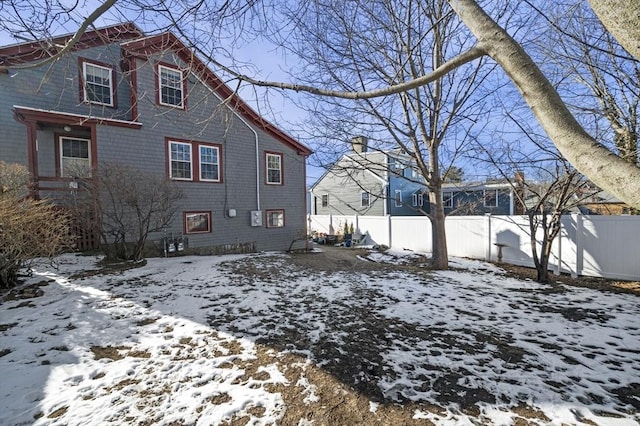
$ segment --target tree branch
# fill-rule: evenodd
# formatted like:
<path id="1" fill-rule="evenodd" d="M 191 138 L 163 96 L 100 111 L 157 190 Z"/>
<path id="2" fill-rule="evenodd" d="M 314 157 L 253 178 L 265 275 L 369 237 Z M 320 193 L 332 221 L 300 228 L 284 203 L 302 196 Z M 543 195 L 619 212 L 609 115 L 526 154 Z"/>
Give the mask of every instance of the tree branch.
<path id="1" fill-rule="evenodd" d="M 368 99 L 386 96 L 403 92 L 428 84 L 441 78 L 453 70 L 467 63 L 486 55 L 485 49 L 478 45 L 446 62 L 429 74 L 420 77 L 406 82 L 393 85 L 380 89 L 356 92 L 354 91 L 343 91 L 324 89 L 306 85 L 258 80 L 245 75 L 240 74 L 217 62 L 213 62 L 225 71 L 236 78 L 245 82 L 256 86 L 277 88 L 287 90 L 292 90 L 298 92 L 306 92 L 315 95 L 346 99 Z"/>

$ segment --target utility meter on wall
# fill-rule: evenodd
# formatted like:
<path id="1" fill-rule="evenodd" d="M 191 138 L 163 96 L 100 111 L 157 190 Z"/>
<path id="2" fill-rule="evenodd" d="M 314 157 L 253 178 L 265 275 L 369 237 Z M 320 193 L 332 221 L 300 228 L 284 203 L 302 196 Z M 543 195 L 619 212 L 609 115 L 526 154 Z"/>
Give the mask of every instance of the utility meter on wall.
<path id="1" fill-rule="evenodd" d="M 262 215 L 261 211 L 257 210 L 255 211 L 251 211 L 251 226 L 255 227 L 262 226 Z"/>

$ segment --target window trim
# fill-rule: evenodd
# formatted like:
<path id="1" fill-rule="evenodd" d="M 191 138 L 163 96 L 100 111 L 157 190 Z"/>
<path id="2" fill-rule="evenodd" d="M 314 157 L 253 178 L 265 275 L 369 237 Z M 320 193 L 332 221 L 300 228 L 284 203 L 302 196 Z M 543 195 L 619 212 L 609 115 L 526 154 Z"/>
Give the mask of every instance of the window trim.
<path id="1" fill-rule="evenodd" d="M 394 201 L 395 207 L 401 207 L 403 206 L 402 197 L 402 191 L 400 190 L 395 190 L 394 195 Z"/>
<path id="2" fill-rule="evenodd" d="M 205 182 L 219 183 L 222 182 L 222 164 L 221 149 L 221 145 L 207 143 L 197 142 L 198 160 L 198 181 Z M 217 150 L 217 160 L 218 174 L 217 179 L 206 179 L 202 177 L 202 154 L 201 149 L 203 147 Z"/>
<path id="3" fill-rule="evenodd" d="M 444 209 L 445 208 L 453 208 L 454 206 L 454 191 L 450 191 L 446 190 L 441 192 L 441 196 Z M 445 192 L 446 193 L 450 194 L 450 196 L 448 200 L 445 196 Z"/>
<path id="4" fill-rule="evenodd" d="M 203 234 L 212 232 L 212 211 L 183 211 L 183 218 L 184 234 Z M 194 228 L 189 229 L 188 222 L 188 216 L 206 216 L 206 223 L 207 227 L 206 230 L 193 230 Z"/>
<path id="5" fill-rule="evenodd" d="M 366 191 L 362 191 L 361 194 L 361 207 L 370 207 L 371 203 L 371 196 L 370 192 Z M 366 205 L 365 202 L 365 194 L 366 196 Z"/>
<path id="6" fill-rule="evenodd" d="M 100 105 L 115 108 L 117 107 L 117 93 L 115 83 L 116 73 L 113 65 L 82 57 L 78 58 L 80 71 L 80 76 L 79 80 L 80 86 L 80 102 L 87 104 Z M 109 72 L 109 86 L 111 103 L 105 103 L 88 99 L 86 87 L 87 83 L 86 78 L 86 64 L 96 67 L 108 70 Z"/>
<path id="7" fill-rule="evenodd" d="M 156 89 L 156 101 L 157 105 L 173 108 L 185 110 L 187 109 L 186 94 L 187 90 L 187 81 L 185 75 L 185 71 L 175 65 L 163 62 L 157 62 L 155 69 L 156 79 L 155 77 Z M 178 105 L 162 102 L 162 96 L 161 92 L 162 88 L 161 75 L 161 68 L 162 68 L 179 73 L 181 78 L 181 103 Z"/>
<path id="8" fill-rule="evenodd" d="M 182 182 L 217 183 L 224 183 L 224 178 L 223 149 L 221 144 L 206 142 L 180 139 L 180 138 L 165 137 L 166 153 L 165 151 L 166 175 L 171 180 Z M 185 178 L 173 177 L 171 173 L 172 170 L 171 165 L 172 161 L 171 156 L 171 143 L 186 145 L 190 145 L 191 161 L 191 178 Z M 218 180 L 202 179 L 201 174 L 201 162 L 200 147 L 215 148 L 218 152 Z"/>
<path id="9" fill-rule="evenodd" d="M 196 176 L 194 172 L 194 165 L 193 144 L 188 142 L 173 139 L 169 139 L 167 142 L 167 155 L 168 171 L 168 175 L 169 179 L 179 181 L 194 181 L 194 176 Z M 172 176 L 172 162 L 174 161 L 171 156 L 172 155 L 171 148 L 172 144 L 180 145 L 184 145 L 189 147 L 190 160 L 189 159 L 190 171 L 190 178 L 177 177 Z"/>
<path id="10" fill-rule="evenodd" d="M 284 228 L 286 223 L 285 220 L 285 210 L 283 209 L 268 209 L 265 214 L 266 216 L 266 227 L 269 228 Z M 279 226 L 275 225 L 270 225 L 270 214 L 274 214 L 272 213 L 280 213 L 282 216 L 282 225 Z"/>
<path id="11" fill-rule="evenodd" d="M 283 162 L 284 158 L 282 153 L 268 151 L 264 151 L 264 156 L 265 180 L 265 184 L 268 185 L 279 186 L 284 185 L 284 166 Z M 269 162 L 269 156 L 274 156 L 279 158 L 279 166 L 280 166 L 279 170 L 280 182 L 269 182 L 269 170 L 275 170 L 268 168 Z"/>
<path id="12" fill-rule="evenodd" d="M 485 189 L 483 192 L 483 201 L 484 207 L 498 207 L 499 205 L 499 196 L 498 189 Z M 487 202 L 487 192 L 489 191 L 493 191 L 495 195 L 495 204 L 493 205 L 488 205 Z"/>
<path id="13" fill-rule="evenodd" d="M 324 207 L 329 207 L 329 194 L 322 194 L 321 197 L 321 206 Z"/>
<path id="14" fill-rule="evenodd" d="M 70 135 L 55 135 L 57 139 L 56 148 L 57 162 L 56 160 L 57 176 L 64 178 L 76 178 L 73 176 L 65 176 L 64 173 L 63 158 L 76 158 L 74 157 L 64 157 L 62 143 L 63 139 L 69 139 L 86 141 L 88 148 L 88 155 L 87 159 L 89 162 L 89 169 L 90 173 L 89 178 L 92 174 L 94 166 L 93 151 L 92 143 L 91 139 L 84 137 L 77 137 Z"/>

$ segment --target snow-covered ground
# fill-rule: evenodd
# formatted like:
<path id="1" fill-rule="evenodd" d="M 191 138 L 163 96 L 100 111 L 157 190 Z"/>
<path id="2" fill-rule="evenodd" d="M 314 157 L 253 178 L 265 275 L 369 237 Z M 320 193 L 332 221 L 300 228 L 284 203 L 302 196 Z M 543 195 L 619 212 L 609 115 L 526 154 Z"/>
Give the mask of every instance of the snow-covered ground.
<path id="1" fill-rule="evenodd" d="M 211 425 L 242 419 L 241 424 L 280 424 L 287 407 L 281 387 L 301 386 L 300 404 L 323 404 L 314 384 L 304 377 L 292 383 L 277 360 L 284 353 L 296 355 L 327 372 L 369 399 L 368 411 L 375 414 L 384 403 L 411 406 L 413 420 L 443 424 L 514 424 L 526 408 L 536 415 L 524 416 L 533 424 L 640 425 L 640 298 L 633 295 L 562 286 L 548 286 L 507 277 L 493 265 L 461 259 L 452 260 L 453 271 L 422 273 L 391 269 L 383 272 L 322 272 L 297 267 L 288 255 L 269 253 L 252 255 L 150 259 L 145 267 L 107 274 L 81 274 L 96 267 L 96 257 L 66 255 L 59 258 L 59 269 L 37 265 L 32 282 L 47 282 L 40 297 L 6 301 L 0 305 L 0 425 L 196 424 Z M 407 253 L 370 253 L 369 261 L 403 263 Z M 314 425 L 314 419 L 300 418 L 297 424 Z"/>

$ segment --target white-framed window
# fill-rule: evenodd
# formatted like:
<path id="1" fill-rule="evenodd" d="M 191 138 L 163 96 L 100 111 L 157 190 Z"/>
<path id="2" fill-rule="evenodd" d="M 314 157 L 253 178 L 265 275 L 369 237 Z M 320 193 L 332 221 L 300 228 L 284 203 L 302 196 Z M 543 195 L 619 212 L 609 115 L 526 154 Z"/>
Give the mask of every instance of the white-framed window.
<path id="1" fill-rule="evenodd" d="M 369 207 L 370 205 L 370 193 L 368 192 L 362 192 L 361 195 L 361 207 Z"/>
<path id="2" fill-rule="evenodd" d="M 199 159 L 200 179 L 201 181 L 220 182 L 220 150 L 218 146 L 200 145 L 199 148 Z"/>
<path id="3" fill-rule="evenodd" d="M 114 92 L 113 69 L 108 67 L 85 61 L 82 61 L 83 79 L 83 101 L 91 103 L 100 104 L 108 106 L 114 106 Z"/>
<path id="4" fill-rule="evenodd" d="M 395 207 L 402 207 L 402 191 L 400 190 L 395 190 L 394 197 Z"/>
<path id="5" fill-rule="evenodd" d="M 60 166 L 60 176 L 65 177 L 82 178 L 91 176 L 91 145 L 89 139 L 70 137 L 59 137 Z"/>
<path id="6" fill-rule="evenodd" d="M 453 208 L 454 206 L 454 198 L 453 191 L 442 191 L 442 197 L 443 207 L 446 208 Z"/>
<path id="7" fill-rule="evenodd" d="M 484 206 L 487 207 L 497 207 L 498 205 L 498 190 L 492 190 L 494 189 L 488 189 L 484 190 Z"/>
<path id="8" fill-rule="evenodd" d="M 412 194 L 412 203 L 413 207 L 422 207 L 424 203 L 424 195 L 421 193 L 416 193 Z"/>
<path id="9" fill-rule="evenodd" d="M 283 181 L 282 170 L 282 154 L 274 153 L 265 153 L 266 173 L 266 183 L 270 185 L 282 185 Z"/>
<path id="10" fill-rule="evenodd" d="M 322 207 L 328 207 L 329 203 L 329 195 L 327 194 L 323 194 L 322 197 L 322 201 L 321 203 Z"/>
<path id="11" fill-rule="evenodd" d="M 158 79 L 158 102 L 162 105 L 184 108 L 184 83 L 183 72 L 180 70 L 159 64 L 157 69 Z"/>
<path id="12" fill-rule="evenodd" d="M 284 210 L 266 210 L 267 222 L 267 228 L 275 228 L 284 227 Z"/>
<path id="13" fill-rule="evenodd" d="M 193 173 L 192 152 L 192 145 L 188 143 L 173 141 L 169 141 L 169 160 L 170 164 L 169 171 L 169 176 L 171 179 L 184 180 L 192 180 Z"/>

